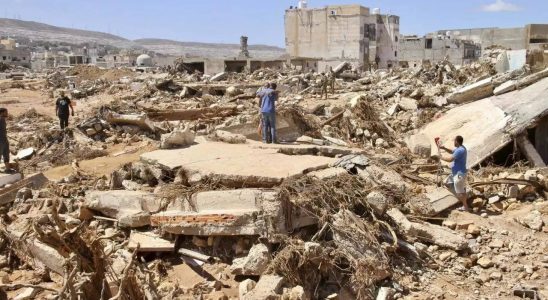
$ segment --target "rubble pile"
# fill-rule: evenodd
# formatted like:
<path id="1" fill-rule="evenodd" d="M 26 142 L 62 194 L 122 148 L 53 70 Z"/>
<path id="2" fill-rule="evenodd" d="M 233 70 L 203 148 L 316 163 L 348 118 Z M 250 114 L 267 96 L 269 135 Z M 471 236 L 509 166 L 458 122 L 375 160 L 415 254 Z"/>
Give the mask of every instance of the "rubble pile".
<path id="1" fill-rule="evenodd" d="M 471 104 L 485 102 L 495 95 L 522 97 L 529 91 L 539 92 L 545 83 L 546 70 L 534 73 L 527 67 L 497 74 L 496 61 L 502 50 L 491 50 L 483 60 L 467 66 L 455 66 L 446 61 L 410 69 L 377 70 L 360 73 L 347 62 L 336 68 L 335 90 L 322 95 L 322 77 L 319 73 L 284 70 L 262 69 L 252 72 L 205 75 L 188 69 L 181 58 L 170 68 L 149 72 L 81 66 L 37 75 L 42 91 L 12 88 L 44 99 L 45 111 L 36 108 L 11 112 L 7 125 L 15 172 L 0 175 L 0 295 L 16 299 L 301 299 L 485 299 L 546 297 L 548 226 L 548 169 L 536 161 L 517 138 L 537 124 L 519 120 L 522 115 L 538 121 L 534 114 L 508 115 L 505 130 L 523 128 L 519 132 L 491 138 L 521 145 L 523 155 L 517 155 L 488 139 L 480 143 L 470 142 L 471 157 L 479 146 L 492 146 L 488 156 L 477 158 L 481 163 L 470 166 L 467 191 L 472 212 L 453 210 L 461 203 L 442 179 L 451 172 L 447 165 L 438 163 L 429 136 L 422 132 L 429 124 Z M 256 91 L 268 82 L 278 83 L 277 122 L 278 144 L 262 144 Z M 76 109 L 68 129 L 60 130 L 52 97 L 60 90 L 68 90 Z M 474 135 L 466 131 L 465 146 Z M 451 126 L 467 129 L 464 121 Z"/>

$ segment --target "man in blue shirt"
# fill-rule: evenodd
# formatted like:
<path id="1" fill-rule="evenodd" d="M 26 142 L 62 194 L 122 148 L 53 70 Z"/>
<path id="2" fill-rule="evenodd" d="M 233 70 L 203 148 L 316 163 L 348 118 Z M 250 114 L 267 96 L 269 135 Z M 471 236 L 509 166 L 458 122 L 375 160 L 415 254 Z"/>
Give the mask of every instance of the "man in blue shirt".
<path id="1" fill-rule="evenodd" d="M 467 202 L 466 185 L 466 181 L 467 169 L 466 165 L 467 159 L 467 149 L 463 145 L 463 136 L 456 136 L 454 142 L 455 149 L 452 150 L 440 145 L 438 145 L 440 149 L 444 150 L 452 155 L 448 157 L 441 157 L 441 159 L 448 162 L 452 162 L 452 166 L 451 169 L 452 173 L 447 180 L 447 184 L 454 186 L 454 189 L 458 199 L 463 203 L 463 207 L 458 210 L 465 211 L 469 211 L 469 206 Z"/>
<path id="2" fill-rule="evenodd" d="M 260 100 L 259 101 L 260 110 L 261 114 L 262 130 L 262 137 L 263 143 L 277 143 L 276 136 L 276 112 L 275 107 L 278 96 L 278 92 L 276 90 L 277 84 L 272 82 L 268 88 L 264 88 L 257 92 L 257 96 Z"/>

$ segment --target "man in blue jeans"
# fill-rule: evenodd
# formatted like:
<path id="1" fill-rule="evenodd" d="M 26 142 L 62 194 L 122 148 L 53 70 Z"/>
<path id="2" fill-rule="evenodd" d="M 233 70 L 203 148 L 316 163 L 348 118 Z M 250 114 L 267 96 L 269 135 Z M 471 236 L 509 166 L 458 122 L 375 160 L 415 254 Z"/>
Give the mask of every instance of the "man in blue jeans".
<path id="1" fill-rule="evenodd" d="M 467 157 L 467 149 L 463 145 L 463 136 L 456 136 L 454 142 L 455 149 L 453 150 L 447 148 L 441 145 L 438 145 L 440 149 L 444 150 L 452 155 L 448 157 L 441 157 L 441 159 L 447 162 L 452 162 L 452 168 L 451 166 L 452 173 L 449 177 L 447 181 L 447 185 L 453 185 L 457 197 L 463 205 L 459 210 L 464 211 L 468 211 L 470 210 L 469 206 L 467 202 L 466 185 L 466 181 L 467 169 L 466 165 Z"/>
<path id="2" fill-rule="evenodd" d="M 262 130 L 262 137 L 263 143 L 277 143 L 276 134 L 276 112 L 275 107 L 278 95 L 277 90 L 276 92 L 277 84 L 272 82 L 268 88 L 264 88 L 257 92 L 257 96 L 260 100 L 259 101 L 260 110 L 261 114 Z"/>

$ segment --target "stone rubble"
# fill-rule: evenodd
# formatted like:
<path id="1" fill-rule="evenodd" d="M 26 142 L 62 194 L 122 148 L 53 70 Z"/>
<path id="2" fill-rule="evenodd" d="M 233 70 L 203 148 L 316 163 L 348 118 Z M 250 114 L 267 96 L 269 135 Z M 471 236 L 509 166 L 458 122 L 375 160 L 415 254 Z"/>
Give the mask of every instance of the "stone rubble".
<path id="1" fill-rule="evenodd" d="M 492 62 L 483 60 L 466 66 L 454 66 L 447 61 L 418 68 L 354 72 L 348 62 L 336 67 L 337 90 L 322 101 L 319 74 L 291 69 L 278 70 L 262 69 L 249 74 L 224 72 L 211 76 L 187 73 L 181 57 L 168 73 L 119 70 L 123 76 L 89 79 L 84 74 L 108 72 L 88 66 L 36 75 L 49 102 L 68 82 L 67 76 L 76 76 L 80 85 L 69 93 L 79 103 L 69 129 L 59 130 L 55 118 L 34 107 L 8 118 L 8 131 L 18 173 L 0 176 L 0 202 L 3 221 L 0 225 L 0 291 L 14 299 L 54 298 L 107 299 L 119 295 L 119 299 L 278 299 L 297 300 L 320 299 L 500 299 L 534 291 L 546 298 L 548 225 L 548 169 L 529 165 L 525 158 L 502 164 L 496 162 L 470 170 L 468 194 L 472 212 L 455 211 L 460 201 L 439 180 L 451 172 L 435 160 L 438 151 L 428 137 L 413 133 L 457 105 L 533 85 L 547 76 L 546 70 L 532 74 L 528 68 L 497 74 Z M 261 144 L 255 92 L 268 81 L 278 82 L 278 143 Z M 23 91 L 30 92 L 30 82 L 22 80 Z"/>

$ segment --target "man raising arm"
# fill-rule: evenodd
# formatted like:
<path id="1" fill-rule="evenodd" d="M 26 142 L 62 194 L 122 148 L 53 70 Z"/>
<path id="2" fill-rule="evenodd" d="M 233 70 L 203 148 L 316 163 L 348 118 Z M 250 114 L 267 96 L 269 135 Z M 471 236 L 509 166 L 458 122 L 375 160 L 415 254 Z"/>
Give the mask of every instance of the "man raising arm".
<path id="1" fill-rule="evenodd" d="M 451 169 L 452 173 L 447 182 L 448 185 L 453 185 L 457 197 L 463 205 L 463 207 L 459 209 L 462 210 L 469 211 L 469 207 L 467 202 L 466 187 L 466 181 L 467 169 L 466 165 L 467 157 L 467 149 L 463 145 L 463 136 L 456 136 L 454 140 L 454 144 L 455 148 L 454 150 L 449 149 L 441 145 L 438 145 L 440 149 L 441 149 L 453 155 L 445 157 L 441 155 L 440 160 L 453 163 Z"/>

